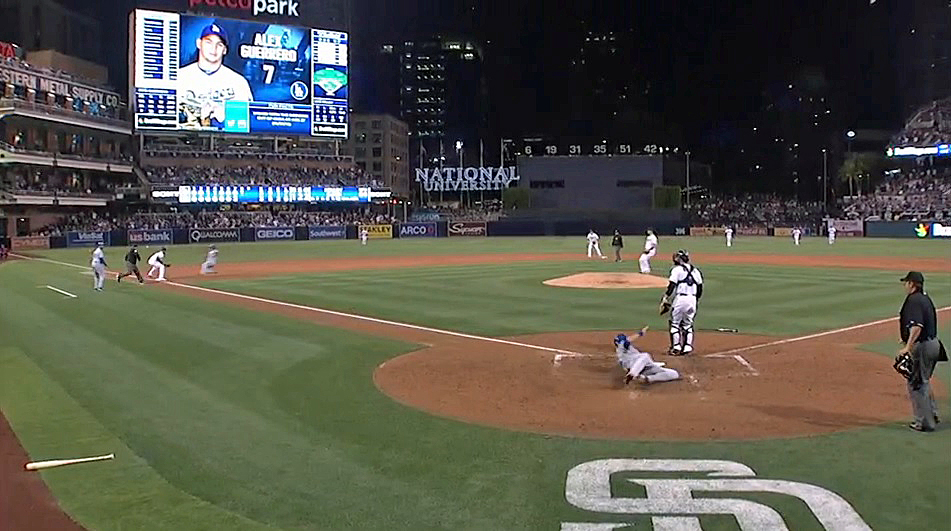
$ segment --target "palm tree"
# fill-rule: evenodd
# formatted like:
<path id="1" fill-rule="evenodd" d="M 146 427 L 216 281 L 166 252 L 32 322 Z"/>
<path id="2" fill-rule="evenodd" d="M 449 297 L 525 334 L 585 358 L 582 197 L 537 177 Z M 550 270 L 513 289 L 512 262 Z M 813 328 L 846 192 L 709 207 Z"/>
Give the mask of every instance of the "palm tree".
<path id="1" fill-rule="evenodd" d="M 873 153 L 850 153 L 844 161 L 839 170 L 839 176 L 843 181 L 847 181 L 849 186 L 849 196 L 854 195 L 853 190 L 854 182 L 863 178 L 870 179 L 873 172 L 879 162 L 879 157 Z M 872 184 L 869 180 L 869 186 Z"/>

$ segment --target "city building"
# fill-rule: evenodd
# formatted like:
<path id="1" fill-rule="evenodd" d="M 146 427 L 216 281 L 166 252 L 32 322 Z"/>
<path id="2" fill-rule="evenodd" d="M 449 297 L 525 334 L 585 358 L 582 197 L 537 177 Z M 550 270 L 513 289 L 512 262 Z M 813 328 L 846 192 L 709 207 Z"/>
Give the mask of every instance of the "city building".
<path id="1" fill-rule="evenodd" d="M 437 36 L 429 39 L 409 40 L 396 44 L 384 44 L 381 49 L 385 67 L 391 74 L 390 78 L 397 83 L 391 90 L 398 92 L 399 117 L 409 126 L 411 161 L 417 166 L 421 154 L 426 164 L 458 165 L 462 161 L 478 162 L 481 142 L 487 134 L 488 99 L 483 66 L 483 52 L 479 43 L 466 39 Z"/>
<path id="2" fill-rule="evenodd" d="M 409 128 L 405 122 L 386 114 L 352 114 L 351 119 L 352 131 L 349 139 L 342 149 L 342 155 L 352 156 L 355 165 L 388 188 L 398 197 L 408 197 L 410 189 Z"/>
<path id="3" fill-rule="evenodd" d="M 101 25 L 96 19 L 65 7 L 53 0 L 0 0 L 0 40 L 18 44 L 28 51 L 47 50 L 56 50 L 63 54 L 98 63 L 102 62 L 102 47 L 103 37 Z"/>

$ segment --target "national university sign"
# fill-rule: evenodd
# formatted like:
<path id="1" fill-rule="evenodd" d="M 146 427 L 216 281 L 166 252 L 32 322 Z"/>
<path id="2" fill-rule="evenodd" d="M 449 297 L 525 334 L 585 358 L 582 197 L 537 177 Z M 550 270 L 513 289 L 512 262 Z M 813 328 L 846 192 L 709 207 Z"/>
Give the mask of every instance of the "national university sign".
<path id="1" fill-rule="evenodd" d="M 424 191 L 467 191 L 500 190 L 508 187 L 514 182 L 519 180 L 515 167 L 490 167 L 446 168 L 416 168 L 416 182 L 422 183 Z"/>

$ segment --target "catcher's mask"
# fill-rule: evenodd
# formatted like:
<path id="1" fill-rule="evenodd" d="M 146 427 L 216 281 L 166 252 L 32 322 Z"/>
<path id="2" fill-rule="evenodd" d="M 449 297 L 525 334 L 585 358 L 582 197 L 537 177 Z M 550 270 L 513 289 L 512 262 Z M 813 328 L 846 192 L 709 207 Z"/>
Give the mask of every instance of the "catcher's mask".
<path id="1" fill-rule="evenodd" d="M 688 263 L 690 259 L 689 254 L 686 250 L 680 249 L 674 253 L 672 259 L 675 264 L 683 264 Z"/>
<path id="2" fill-rule="evenodd" d="M 627 349 L 630 345 L 630 341 L 625 334 L 618 334 L 614 339 L 614 344 L 617 348 L 617 346 L 622 346 Z"/>

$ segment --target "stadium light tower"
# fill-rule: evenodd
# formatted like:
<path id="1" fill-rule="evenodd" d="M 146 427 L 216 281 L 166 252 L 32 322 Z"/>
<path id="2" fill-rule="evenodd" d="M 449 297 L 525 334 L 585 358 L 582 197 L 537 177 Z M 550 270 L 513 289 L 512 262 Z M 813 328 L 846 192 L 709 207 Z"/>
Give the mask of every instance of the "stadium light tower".
<path id="1" fill-rule="evenodd" d="M 686 156 L 686 205 L 689 210 L 690 206 L 690 152 L 689 150 L 685 152 Z"/>
<path id="2" fill-rule="evenodd" d="M 848 141 L 847 139 L 848 152 L 850 156 L 851 154 L 851 144 L 853 139 L 855 138 L 856 134 L 854 130 L 849 130 L 846 134 Z"/>

